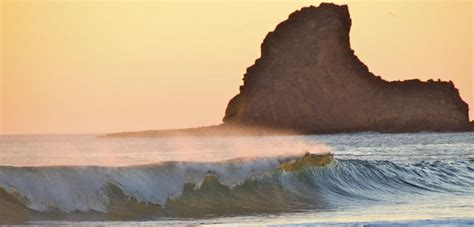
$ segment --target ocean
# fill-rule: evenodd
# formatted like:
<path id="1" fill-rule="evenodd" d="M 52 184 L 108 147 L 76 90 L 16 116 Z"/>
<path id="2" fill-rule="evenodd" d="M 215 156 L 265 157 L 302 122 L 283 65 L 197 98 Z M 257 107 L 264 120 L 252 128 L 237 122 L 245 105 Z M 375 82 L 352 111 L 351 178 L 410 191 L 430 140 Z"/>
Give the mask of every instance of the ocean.
<path id="1" fill-rule="evenodd" d="M 246 225 L 381 225 L 389 224 L 410 225 L 474 225 L 474 133 L 426 133 L 399 134 L 364 133 L 299 136 L 242 137 L 174 137 L 152 138 L 103 138 L 97 135 L 0 135 L 0 224 L 70 225 L 187 225 L 191 224 Z M 306 152 L 314 154 L 333 154 L 334 160 L 323 167 L 306 164 L 294 169 L 281 169 L 282 164 L 301 160 Z"/>

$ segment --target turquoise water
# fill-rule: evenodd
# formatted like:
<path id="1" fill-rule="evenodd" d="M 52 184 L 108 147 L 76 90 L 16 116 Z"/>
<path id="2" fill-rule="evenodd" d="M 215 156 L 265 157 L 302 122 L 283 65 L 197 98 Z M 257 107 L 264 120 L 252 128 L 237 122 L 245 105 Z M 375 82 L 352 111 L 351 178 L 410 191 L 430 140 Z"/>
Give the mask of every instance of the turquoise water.
<path id="1" fill-rule="evenodd" d="M 99 138 L 95 135 L 56 135 L 0 136 L 0 219 L 1 223 L 76 224 L 150 225 L 159 224 L 215 224 L 284 225 L 337 224 L 360 225 L 368 224 L 435 225 L 472 225 L 474 221 L 474 133 L 431 133 L 397 134 L 359 133 L 328 135 L 267 137 L 197 137 L 163 138 Z M 335 160 L 325 167 L 309 166 L 293 171 L 285 171 L 278 168 L 281 163 L 300 159 L 305 152 L 334 154 Z"/>

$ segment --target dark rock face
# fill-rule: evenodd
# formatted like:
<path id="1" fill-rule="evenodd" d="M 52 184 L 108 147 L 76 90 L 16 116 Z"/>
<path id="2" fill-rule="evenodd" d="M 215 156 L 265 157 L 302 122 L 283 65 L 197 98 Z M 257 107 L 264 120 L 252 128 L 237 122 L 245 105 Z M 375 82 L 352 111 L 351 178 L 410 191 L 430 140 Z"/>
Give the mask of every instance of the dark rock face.
<path id="1" fill-rule="evenodd" d="M 431 81 L 425 82 L 414 80 L 388 82 L 372 74 L 364 64 L 359 60 L 350 47 L 349 34 L 351 21 L 347 7 L 324 3 L 317 7 L 307 7 L 293 13 L 288 19 L 277 26 L 274 32 L 269 33 L 261 46 L 261 57 L 249 68 L 244 76 L 244 85 L 240 87 L 240 93 L 230 100 L 224 118 L 224 125 L 233 125 L 287 129 L 305 133 L 325 133 L 367 131 L 395 132 L 432 131 L 460 131 L 469 129 L 468 106 L 460 97 L 452 82 Z"/>

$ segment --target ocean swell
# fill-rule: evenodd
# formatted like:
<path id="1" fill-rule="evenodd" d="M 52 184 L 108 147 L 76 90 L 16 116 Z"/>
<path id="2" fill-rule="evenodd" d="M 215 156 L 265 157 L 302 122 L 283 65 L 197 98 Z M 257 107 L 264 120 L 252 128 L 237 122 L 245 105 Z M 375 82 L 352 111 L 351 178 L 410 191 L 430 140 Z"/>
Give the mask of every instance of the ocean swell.
<path id="1" fill-rule="evenodd" d="M 373 202 L 390 199 L 404 193 L 424 195 L 428 193 L 447 192 L 458 194 L 472 193 L 474 186 L 474 160 L 420 162 L 415 164 L 402 164 L 386 161 L 336 160 L 325 166 L 302 165 L 299 169 L 284 170 L 279 167 L 284 163 L 302 159 L 302 156 L 280 156 L 274 157 L 247 159 L 236 159 L 214 163 L 186 162 L 168 162 L 149 165 L 122 167 L 102 167 L 94 166 L 14 167 L 4 166 L 0 167 L 0 220 L 44 219 L 48 220 L 77 214 L 76 219 L 82 214 L 87 213 L 82 219 L 150 219 L 162 217 L 201 217 L 261 213 L 291 212 L 309 209 L 331 209 L 348 201 Z"/>

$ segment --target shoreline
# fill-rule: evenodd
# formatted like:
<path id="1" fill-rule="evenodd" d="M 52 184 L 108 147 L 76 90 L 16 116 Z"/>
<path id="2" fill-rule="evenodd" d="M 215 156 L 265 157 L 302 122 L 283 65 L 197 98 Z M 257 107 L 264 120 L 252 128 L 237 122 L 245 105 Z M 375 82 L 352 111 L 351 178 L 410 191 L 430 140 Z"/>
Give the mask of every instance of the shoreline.
<path id="1" fill-rule="evenodd" d="M 352 130 L 340 131 L 322 130 L 311 132 L 304 132 L 292 130 L 260 127 L 253 127 L 223 124 L 217 125 L 197 127 L 193 128 L 173 129 L 152 130 L 134 131 L 129 131 L 109 133 L 98 136 L 101 138 L 116 138 L 139 137 L 183 137 L 187 136 L 204 137 L 253 136 L 287 136 L 310 135 L 328 135 L 354 133 L 382 133 L 389 134 L 412 133 L 430 132 L 435 133 L 455 133 L 474 132 L 474 121 L 471 121 L 467 128 L 456 130 L 435 130 L 431 131 L 423 130 L 398 130 L 394 131 L 388 130 Z"/>

